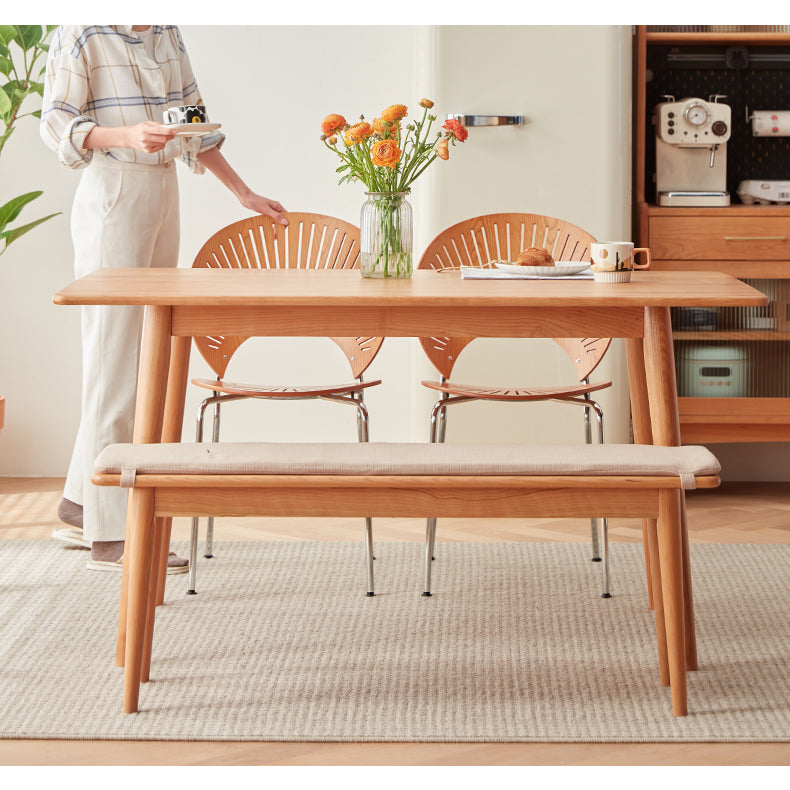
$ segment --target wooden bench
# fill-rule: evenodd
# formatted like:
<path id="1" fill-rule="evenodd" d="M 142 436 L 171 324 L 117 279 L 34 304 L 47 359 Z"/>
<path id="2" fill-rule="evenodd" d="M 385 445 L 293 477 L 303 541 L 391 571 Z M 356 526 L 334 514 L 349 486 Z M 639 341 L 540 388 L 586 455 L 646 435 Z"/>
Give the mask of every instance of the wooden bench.
<path id="1" fill-rule="evenodd" d="M 132 489 L 118 636 L 118 663 L 125 666 L 124 712 L 137 711 L 140 682 L 148 680 L 160 565 L 167 552 L 163 537 L 163 518 L 179 516 L 226 516 L 519 517 L 592 517 L 657 519 L 648 537 L 661 683 L 671 686 L 673 714 L 686 715 L 686 668 L 680 499 L 683 489 L 718 486 L 718 460 L 704 447 L 666 447 L 647 445 L 587 445 L 579 446 L 471 445 L 404 443 L 218 443 L 214 444 L 121 444 L 108 446 L 98 457 L 93 481 L 99 485 L 120 485 Z"/>

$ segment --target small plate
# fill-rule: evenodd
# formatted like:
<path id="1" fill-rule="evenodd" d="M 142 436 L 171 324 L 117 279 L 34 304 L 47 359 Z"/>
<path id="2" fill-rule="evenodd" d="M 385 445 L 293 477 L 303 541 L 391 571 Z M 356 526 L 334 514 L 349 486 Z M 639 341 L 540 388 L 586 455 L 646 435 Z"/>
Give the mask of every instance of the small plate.
<path id="1" fill-rule="evenodd" d="M 166 129 L 176 129 L 176 136 L 201 136 L 221 128 L 221 123 L 184 123 L 182 124 L 165 124 Z"/>
<path id="2" fill-rule="evenodd" d="M 497 268 L 509 274 L 524 276 L 533 276 L 548 277 L 567 276 L 577 274 L 589 269 L 590 264 L 584 262 L 564 261 L 557 261 L 554 266 L 523 266 L 516 264 L 503 261 L 494 261 Z"/>

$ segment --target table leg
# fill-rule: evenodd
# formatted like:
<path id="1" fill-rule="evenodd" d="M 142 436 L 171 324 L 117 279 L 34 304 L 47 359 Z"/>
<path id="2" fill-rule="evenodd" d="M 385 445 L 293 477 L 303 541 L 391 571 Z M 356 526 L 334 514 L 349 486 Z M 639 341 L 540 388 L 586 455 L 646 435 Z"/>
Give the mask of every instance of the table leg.
<path id="1" fill-rule="evenodd" d="M 171 349 L 161 441 L 165 443 L 173 443 L 180 442 L 182 438 L 184 407 L 187 385 L 190 354 L 192 342 L 192 337 L 172 337 L 171 342 Z M 161 550 L 157 591 L 157 605 L 162 605 L 164 597 L 172 523 L 172 517 L 163 518 L 163 528 L 161 536 L 162 546 Z"/>
<path id="2" fill-rule="evenodd" d="M 171 331 L 171 311 L 170 307 L 146 306 L 141 344 L 133 441 L 137 443 L 160 442 L 162 434 L 162 417 L 166 394 L 166 385 L 170 359 Z M 119 611 L 119 621 L 116 644 L 116 665 L 124 666 L 126 651 L 129 575 L 126 559 L 132 535 L 132 511 L 131 498 L 127 515 L 126 546 Z"/>
<path id="3" fill-rule="evenodd" d="M 681 441 L 677 400 L 677 389 L 670 312 L 668 307 L 647 307 L 645 312 L 644 353 L 646 378 L 648 387 L 653 445 L 679 446 Z M 681 491 L 680 497 L 684 592 L 685 607 L 687 667 L 693 671 L 698 668 L 690 565 L 689 558 L 688 533 L 685 512 L 685 497 Z"/>
<path id="4" fill-rule="evenodd" d="M 660 558 L 661 590 L 666 630 L 667 648 L 673 715 L 684 717 L 687 713 L 685 629 L 685 619 L 683 595 L 683 573 L 680 504 L 681 495 L 679 490 L 666 489 L 659 492 L 658 546 Z"/>
<path id="5" fill-rule="evenodd" d="M 626 345 L 632 420 L 634 443 L 639 444 L 652 444 L 652 432 L 650 423 L 649 402 L 646 378 L 643 343 L 641 338 L 627 338 Z M 656 524 L 655 519 L 643 519 L 643 545 L 644 553 L 649 605 L 651 609 L 655 609 L 653 586 L 653 576 L 651 572 L 650 544 L 649 535 L 650 529 L 655 530 Z"/>

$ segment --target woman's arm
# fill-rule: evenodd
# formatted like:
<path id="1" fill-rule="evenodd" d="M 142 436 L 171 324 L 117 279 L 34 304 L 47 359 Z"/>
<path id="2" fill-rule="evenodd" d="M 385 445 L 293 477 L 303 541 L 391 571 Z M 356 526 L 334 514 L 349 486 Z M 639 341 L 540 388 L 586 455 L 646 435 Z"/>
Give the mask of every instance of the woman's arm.
<path id="1" fill-rule="evenodd" d="M 218 148 L 214 147 L 199 153 L 198 159 L 209 170 L 231 191 L 245 208 L 270 217 L 278 223 L 286 226 L 289 222 L 281 214 L 286 210 L 280 203 L 257 194 L 251 190 L 231 167 Z"/>

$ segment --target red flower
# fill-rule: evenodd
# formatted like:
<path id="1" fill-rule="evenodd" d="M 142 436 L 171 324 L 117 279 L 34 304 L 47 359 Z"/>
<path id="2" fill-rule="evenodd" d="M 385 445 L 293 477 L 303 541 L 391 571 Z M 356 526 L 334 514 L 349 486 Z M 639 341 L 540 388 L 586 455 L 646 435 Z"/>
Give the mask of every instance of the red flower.
<path id="1" fill-rule="evenodd" d="M 449 119 L 443 124 L 443 128 L 448 131 L 450 136 L 453 137 L 460 142 L 464 142 L 468 136 L 468 130 L 456 119 Z"/>

